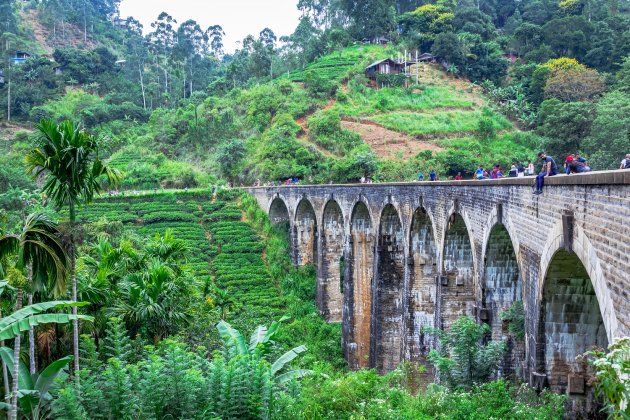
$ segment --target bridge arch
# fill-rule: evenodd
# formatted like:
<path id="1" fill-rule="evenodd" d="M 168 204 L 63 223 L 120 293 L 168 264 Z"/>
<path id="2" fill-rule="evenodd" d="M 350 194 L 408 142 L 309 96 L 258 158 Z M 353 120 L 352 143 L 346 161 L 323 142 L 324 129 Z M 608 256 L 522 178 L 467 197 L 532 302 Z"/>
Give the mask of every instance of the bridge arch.
<path id="1" fill-rule="evenodd" d="M 322 218 L 322 225 L 320 261 L 318 265 L 318 277 L 317 298 L 321 313 L 328 321 L 341 322 L 343 299 L 343 282 L 342 282 L 344 259 L 343 255 L 345 235 L 345 229 L 343 212 L 338 202 L 330 199 L 324 207 Z"/>
<path id="2" fill-rule="evenodd" d="M 442 315 L 440 321 L 441 327 L 446 329 L 462 315 L 474 316 L 475 300 L 475 275 L 476 265 L 472 233 L 466 220 L 467 218 L 464 212 L 454 212 L 450 214 L 445 227 L 442 256 L 442 273 L 440 287 L 440 311 Z"/>
<path id="3" fill-rule="evenodd" d="M 374 259 L 374 228 L 372 215 L 368 205 L 363 201 L 358 201 L 353 207 L 350 218 L 350 231 L 348 257 L 344 266 L 343 323 L 345 344 L 344 349 L 346 359 L 351 369 L 367 368 L 370 364 L 370 349 L 373 275 Z"/>
<path id="4" fill-rule="evenodd" d="M 575 357 L 595 346 L 604 348 L 619 334 L 617 317 L 598 258 L 589 239 L 579 225 L 573 225 L 572 252 L 565 247 L 562 223 L 558 222 L 548 239 L 546 249 L 541 258 L 541 270 L 539 274 L 538 302 L 539 320 L 536 333 L 536 368 L 539 373 L 545 374 L 549 387 L 556 392 L 565 393 L 569 387 L 572 395 L 569 401 L 571 405 L 570 411 L 585 412 L 594 407 L 586 401 L 591 399 L 590 390 L 585 381 L 586 366 L 576 361 Z M 577 392 L 571 384 L 578 384 Z"/>
<path id="5" fill-rule="evenodd" d="M 288 207 L 286 203 L 280 196 L 276 196 L 272 201 L 269 207 L 268 212 L 270 221 L 274 224 L 289 223 L 291 222 L 291 218 L 290 213 Z"/>
<path id="6" fill-rule="evenodd" d="M 401 218 L 396 208 L 391 204 L 387 204 L 381 212 L 377 248 L 377 265 L 376 286 L 374 290 L 374 333 L 372 339 L 373 343 L 374 365 L 379 372 L 386 372 L 394 370 L 400 362 L 402 357 L 403 337 L 403 299 L 405 264 L 405 236 Z"/>
<path id="7" fill-rule="evenodd" d="M 518 261 L 511 236 L 505 225 L 498 223 L 488 229 L 487 238 L 485 242 L 483 272 L 481 280 L 482 300 L 482 309 L 479 314 L 480 320 L 490 325 L 491 329 L 491 338 L 498 341 L 505 340 L 507 347 L 500 368 L 500 374 L 505 377 L 523 377 L 523 362 L 525 358 L 524 331 L 519 334 L 509 334 L 509 323 L 501 319 L 501 313 L 513 309 L 516 317 L 520 316 L 518 312 L 524 313 L 523 280 Z"/>
<path id="8" fill-rule="evenodd" d="M 586 270 L 592 284 L 601 312 L 607 335 L 608 342 L 612 342 L 614 338 L 620 336 L 619 323 L 610 292 L 600 262 L 599 258 L 590 240 L 580 225 L 574 223 L 573 251 Z M 538 277 L 537 302 L 541 302 L 545 279 L 553 258 L 559 249 L 563 249 L 565 245 L 563 231 L 562 222 L 558 222 L 552 230 L 543 249 L 540 262 L 540 269 Z"/>
<path id="9" fill-rule="evenodd" d="M 295 255 L 295 261 L 297 266 L 303 266 L 309 264 L 315 264 L 317 261 L 317 240 L 318 230 L 316 214 L 313 206 L 308 199 L 302 198 L 297 205 L 294 218 L 293 231 L 293 236 Z"/>
<path id="10" fill-rule="evenodd" d="M 419 207 L 413 213 L 409 231 L 409 259 L 410 263 L 409 282 L 407 333 L 407 352 L 411 360 L 418 360 L 426 355 L 433 345 L 432 336 L 423 334 L 422 327 L 427 326 L 435 326 L 437 287 L 436 278 L 439 274 L 437 242 L 435 238 L 435 231 L 432 216 L 425 208 Z"/>

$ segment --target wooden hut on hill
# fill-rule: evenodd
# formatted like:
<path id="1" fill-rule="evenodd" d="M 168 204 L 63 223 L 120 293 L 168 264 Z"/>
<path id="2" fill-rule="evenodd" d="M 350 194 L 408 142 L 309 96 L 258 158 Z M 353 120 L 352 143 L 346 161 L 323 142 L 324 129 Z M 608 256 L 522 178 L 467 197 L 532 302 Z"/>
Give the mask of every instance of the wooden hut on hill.
<path id="1" fill-rule="evenodd" d="M 405 68 L 410 64 L 406 62 L 400 62 L 390 58 L 386 59 L 380 60 L 373 63 L 366 67 L 365 71 L 365 75 L 371 80 L 375 80 L 377 74 L 400 74 L 405 72 Z"/>

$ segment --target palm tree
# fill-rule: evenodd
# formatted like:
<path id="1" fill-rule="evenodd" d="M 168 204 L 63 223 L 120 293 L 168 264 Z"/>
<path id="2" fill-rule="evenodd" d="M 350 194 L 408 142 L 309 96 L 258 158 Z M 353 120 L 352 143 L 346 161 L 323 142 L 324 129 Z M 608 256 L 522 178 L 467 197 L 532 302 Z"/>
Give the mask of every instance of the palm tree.
<path id="1" fill-rule="evenodd" d="M 10 255 L 15 255 L 14 267 L 7 270 L 7 277 L 11 279 L 17 288 L 16 310 L 20 310 L 22 306 L 23 294 L 23 286 L 26 285 L 32 291 L 34 278 L 41 284 L 46 283 L 46 279 L 51 279 L 53 286 L 60 291 L 65 287 L 65 281 L 66 271 L 69 264 L 67 255 L 58 238 L 59 232 L 55 223 L 42 213 L 36 213 L 28 216 L 21 231 L 17 234 L 5 234 L 0 236 L 0 260 Z M 29 349 L 31 373 L 35 371 L 33 326 L 29 327 Z M 21 335 L 19 334 L 15 337 L 14 348 L 14 358 L 18 360 L 21 346 Z M 17 396 L 18 388 L 17 379 L 14 378 L 12 389 L 12 407 L 17 407 Z M 25 283 L 23 274 L 24 270 L 27 274 Z M 33 302 L 29 298 L 29 305 Z"/>
<path id="2" fill-rule="evenodd" d="M 50 120 L 44 119 L 36 126 L 41 135 L 38 147 L 30 151 L 26 156 L 27 171 L 34 178 L 44 177 L 45 181 L 42 191 L 53 201 L 57 208 L 68 207 L 70 223 L 70 256 L 72 291 L 72 301 L 77 301 L 76 257 L 74 231 L 74 227 L 76 220 L 76 206 L 82 202 L 88 204 L 93 200 L 94 196 L 102 191 L 101 180 L 105 177 L 110 184 L 117 184 L 121 178 L 120 172 L 107 166 L 99 157 L 100 142 L 97 137 L 83 130 L 79 126 L 68 120 L 58 124 Z M 76 373 L 79 369 L 79 333 L 78 318 L 73 321 L 73 334 L 74 368 Z M 72 307 L 73 315 L 77 315 L 77 307 Z"/>

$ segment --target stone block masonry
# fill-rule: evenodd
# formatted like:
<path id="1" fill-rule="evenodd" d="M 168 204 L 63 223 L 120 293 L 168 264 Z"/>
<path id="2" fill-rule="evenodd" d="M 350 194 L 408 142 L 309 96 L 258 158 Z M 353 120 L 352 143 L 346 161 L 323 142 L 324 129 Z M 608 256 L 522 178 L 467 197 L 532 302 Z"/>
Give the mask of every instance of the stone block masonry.
<path id="1" fill-rule="evenodd" d="M 615 337 L 630 335 L 630 170 L 550 177 L 541 196 L 532 195 L 533 178 L 510 178 L 499 180 L 248 188 L 275 223 L 289 223 L 295 264 L 317 264 L 317 303 L 322 314 L 331 322 L 342 321 L 344 354 L 351 368 L 376 367 L 381 373 L 394 369 L 401 360 L 421 361 L 435 343 L 421 331 L 423 326 L 448 327 L 461 315 L 468 315 L 491 325 L 493 339 L 507 339 L 507 328 L 499 314 L 522 300 L 525 313 L 525 340 L 509 344 L 514 354 L 506 360 L 501 372 L 511 375 L 518 366 L 520 377 L 542 379 L 558 392 L 579 391 L 583 373 L 574 356 L 594 345 L 604 346 Z"/>

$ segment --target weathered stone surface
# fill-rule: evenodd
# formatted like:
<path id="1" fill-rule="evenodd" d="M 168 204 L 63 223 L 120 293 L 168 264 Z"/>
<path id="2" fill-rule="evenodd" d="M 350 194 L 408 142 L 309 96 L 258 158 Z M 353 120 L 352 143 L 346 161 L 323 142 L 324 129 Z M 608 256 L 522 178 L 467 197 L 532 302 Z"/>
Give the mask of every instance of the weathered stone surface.
<path id="1" fill-rule="evenodd" d="M 402 359 L 420 360 L 433 343 L 421 333 L 422 325 L 447 326 L 460 314 L 473 315 L 491 325 L 493 338 L 505 338 L 506 330 L 498 315 L 519 299 L 525 303 L 525 343 L 512 343 L 513 357 L 504 364 L 504 374 L 518 365 L 523 378 L 544 376 L 552 388 L 563 392 L 568 388 L 569 374 L 580 374 L 573 357 L 593 345 L 602 345 L 616 337 L 630 334 L 630 242 L 630 171 L 611 171 L 588 174 L 549 177 L 542 196 L 532 195 L 533 178 L 473 181 L 253 188 L 249 190 L 274 221 L 284 222 L 288 213 L 292 229 L 295 263 L 318 263 L 318 306 L 331 321 L 338 320 L 338 310 L 342 312 L 344 352 L 351 368 L 374 366 L 386 372 Z M 337 264 L 340 247 L 344 258 L 343 297 L 331 293 L 342 276 Z M 342 215 L 324 215 L 330 201 L 337 204 Z M 343 222 L 342 235 L 332 226 Z M 320 239 L 317 234 L 319 225 L 323 228 Z"/>

